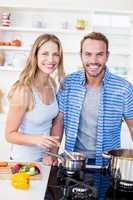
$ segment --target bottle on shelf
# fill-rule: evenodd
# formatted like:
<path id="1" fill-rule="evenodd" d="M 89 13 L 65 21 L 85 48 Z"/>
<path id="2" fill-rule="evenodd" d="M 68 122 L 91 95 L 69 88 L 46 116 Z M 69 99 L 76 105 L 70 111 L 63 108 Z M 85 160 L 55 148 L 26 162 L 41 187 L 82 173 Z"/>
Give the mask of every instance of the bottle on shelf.
<path id="1" fill-rule="evenodd" d="M 0 51 L 0 66 L 4 66 L 5 60 L 5 55 L 4 51 Z"/>

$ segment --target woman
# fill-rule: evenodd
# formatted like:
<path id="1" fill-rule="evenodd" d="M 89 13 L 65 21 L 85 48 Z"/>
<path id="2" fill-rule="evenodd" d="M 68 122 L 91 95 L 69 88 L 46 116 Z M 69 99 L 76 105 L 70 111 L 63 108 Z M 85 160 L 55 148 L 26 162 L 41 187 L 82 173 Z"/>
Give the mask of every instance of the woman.
<path id="1" fill-rule="evenodd" d="M 59 144 L 59 138 L 55 136 L 50 136 L 51 129 L 52 125 L 52 121 L 56 116 L 58 112 L 58 106 L 55 95 L 55 83 L 50 75 L 55 71 L 57 71 L 58 77 L 58 82 L 62 79 L 64 74 L 63 67 L 63 52 L 61 44 L 59 40 L 55 35 L 49 34 L 43 34 L 36 39 L 35 43 L 34 43 L 27 61 L 25 69 L 22 72 L 19 79 L 13 86 L 9 94 L 9 99 L 10 105 L 6 123 L 6 128 L 5 132 L 7 141 L 12 144 L 11 149 L 11 159 L 15 161 L 41 161 L 45 154 L 45 151 L 54 148 L 58 148 Z"/>

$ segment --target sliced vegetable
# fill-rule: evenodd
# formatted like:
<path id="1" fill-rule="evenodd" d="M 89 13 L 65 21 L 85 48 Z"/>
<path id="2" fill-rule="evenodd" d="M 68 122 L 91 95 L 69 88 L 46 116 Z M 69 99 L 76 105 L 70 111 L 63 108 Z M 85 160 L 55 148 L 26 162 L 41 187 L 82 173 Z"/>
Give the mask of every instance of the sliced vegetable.
<path id="1" fill-rule="evenodd" d="M 11 183 L 14 188 L 19 189 L 25 189 L 23 190 L 28 189 L 29 189 L 30 183 L 30 176 L 27 174 L 22 172 L 18 172 L 20 173 L 17 173 L 11 177 Z"/>
<path id="2" fill-rule="evenodd" d="M 40 170 L 38 166 L 34 163 L 26 164 L 17 163 L 15 166 L 11 167 L 12 174 L 18 173 L 19 172 L 23 172 L 28 174 L 32 176 L 39 174 L 40 174 Z"/>

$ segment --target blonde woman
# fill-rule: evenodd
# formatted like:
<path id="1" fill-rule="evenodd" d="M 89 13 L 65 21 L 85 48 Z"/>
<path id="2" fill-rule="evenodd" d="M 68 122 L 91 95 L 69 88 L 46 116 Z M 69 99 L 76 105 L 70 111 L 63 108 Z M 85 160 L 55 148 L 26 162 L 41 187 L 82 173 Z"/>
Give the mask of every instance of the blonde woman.
<path id="1" fill-rule="evenodd" d="M 45 151 L 51 149 L 58 148 L 59 144 L 59 137 L 55 136 L 51 136 L 52 120 L 57 116 L 58 112 L 58 105 L 56 100 L 55 91 L 55 83 L 51 77 L 51 74 L 56 71 L 58 75 L 58 82 L 62 79 L 64 74 L 63 67 L 63 52 L 61 44 L 59 40 L 55 35 L 49 34 L 43 34 L 37 38 L 32 48 L 25 67 L 21 74 L 19 79 L 13 86 L 9 94 L 9 101 L 10 105 L 6 123 L 5 135 L 8 142 L 12 143 L 11 148 L 10 158 L 15 161 L 41 161 L 45 154 Z"/>

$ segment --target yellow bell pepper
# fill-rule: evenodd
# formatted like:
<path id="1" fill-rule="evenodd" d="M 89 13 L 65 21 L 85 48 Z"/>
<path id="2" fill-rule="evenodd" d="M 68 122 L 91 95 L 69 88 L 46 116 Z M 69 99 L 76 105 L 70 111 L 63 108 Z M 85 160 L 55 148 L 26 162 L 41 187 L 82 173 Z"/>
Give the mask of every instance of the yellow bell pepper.
<path id="1" fill-rule="evenodd" d="M 19 189 L 24 189 L 24 190 L 29 188 L 30 184 L 30 176 L 28 174 L 21 172 L 19 172 L 17 173 L 11 177 L 11 183 L 14 188 Z"/>

